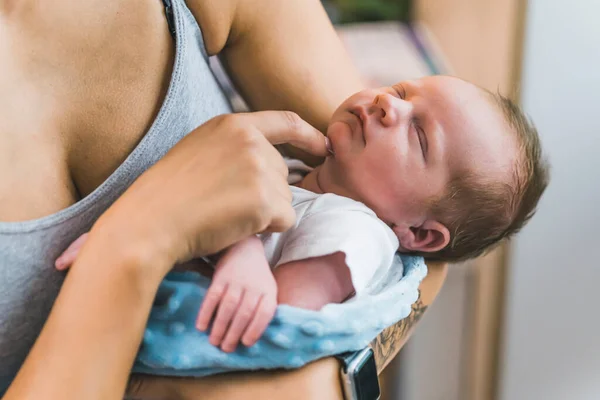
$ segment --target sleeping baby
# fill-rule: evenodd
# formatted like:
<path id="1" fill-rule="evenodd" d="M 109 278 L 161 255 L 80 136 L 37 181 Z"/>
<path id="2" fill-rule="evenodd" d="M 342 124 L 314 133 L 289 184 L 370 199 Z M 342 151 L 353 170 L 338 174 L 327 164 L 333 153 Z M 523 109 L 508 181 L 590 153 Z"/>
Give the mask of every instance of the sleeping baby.
<path id="1" fill-rule="evenodd" d="M 273 317 L 278 303 L 316 310 L 329 303 L 338 303 L 374 293 L 388 282 L 397 281 L 398 272 L 392 269 L 392 259 L 396 251 L 421 255 L 431 260 L 458 261 L 476 257 L 519 230 L 531 217 L 548 181 L 547 167 L 542 158 L 538 133 L 519 108 L 509 100 L 457 78 L 436 76 L 398 83 L 391 87 L 364 90 L 351 96 L 340 105 L 333 115 L 327 130 L 331 155 L 314 170 L 292 161 L 290 178 L 302 171 L 301 177 L 290 186 L 297 217 L 295 227 L 285 232 L 252 236 L 228 248 L 216 261 L 211 285 L 200 308 L 196 327 L 203 331 L 210 329 L 210 342 L 227 352 L 234 351 L 240 341 L 248 347 L 258 340 Z M 84 235 L 71 245 L 57 261 L 57 268 L 65 270 L 73 261 L 85 239 Z"/>

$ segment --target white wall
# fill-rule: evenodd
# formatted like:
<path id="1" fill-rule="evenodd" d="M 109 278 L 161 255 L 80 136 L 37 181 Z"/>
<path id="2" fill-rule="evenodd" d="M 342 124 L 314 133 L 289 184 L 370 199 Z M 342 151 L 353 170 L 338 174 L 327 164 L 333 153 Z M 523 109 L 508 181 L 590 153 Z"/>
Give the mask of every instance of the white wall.
<path id="1" fill-rule="evenodd" d="M 552 180 L 538 214 L 515 242 L 508 285 L 505 342 L 500 399 L 505 400 L 600 400 L 600 210 L 600 0 L 529 0 L 522 93 L 523 106 L 536 122 L 552 166 Z"/>

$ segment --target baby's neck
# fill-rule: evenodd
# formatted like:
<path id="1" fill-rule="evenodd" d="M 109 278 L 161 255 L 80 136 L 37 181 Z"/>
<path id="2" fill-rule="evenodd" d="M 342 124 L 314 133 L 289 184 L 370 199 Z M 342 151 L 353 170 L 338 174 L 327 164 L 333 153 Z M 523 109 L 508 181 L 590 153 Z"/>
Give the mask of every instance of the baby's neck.
<path id="1" fill-rule="evenodd" d="M 346 188 L 327 179 L 323 179 L 321 174 L 323 165 L 320 165 L 315 168 L 300 181 L 295 185 L 304 189 L 318 194 L 331 193 L 350 198 L 354 200 L 361 201 L 355 194 Z"/>
<path id="2" fill-rule="evenodd" d="M 319 177 L 318 177 L 321 166 L 318 166 L 310 172 L 300 181 L 294 184 L 294 185 L 309 191 L 319 194 L 327 193 L 327 191 L 322 188 L 319 182 Z"/>

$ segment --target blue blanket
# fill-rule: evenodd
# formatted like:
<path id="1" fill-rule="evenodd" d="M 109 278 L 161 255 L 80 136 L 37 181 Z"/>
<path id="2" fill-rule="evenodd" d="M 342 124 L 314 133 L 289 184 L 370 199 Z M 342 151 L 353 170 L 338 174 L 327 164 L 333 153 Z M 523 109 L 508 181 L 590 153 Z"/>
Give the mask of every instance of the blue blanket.
<path id="1" fill-rule="evenodd" d="M 262 338 L 252 347 L 239 346 L 234 353 L 225 353 L 209 343 L 207 334 L 196 329 L 195 322 L 200 305 L 210 283 L 209 279 L 193 272 L 171 272 L 160 286 L 134 367 L 134 372 L 161 375 L 199 377 L 227 371 L 278 368 L 296 368 L 320 358 L 340 353 L 364 348 L 384 329 L 409 315 L 413 303 L 418 299 L 418 286 L 427 273 L 423 258 L 397 255 L 395 263 L 399 272 L 397 280 L 389 282 L 376 293 L 341 304 L 330 304 L 317 311 L 306 310 L 284 305 L 279 306 L 273 319 Z"/>

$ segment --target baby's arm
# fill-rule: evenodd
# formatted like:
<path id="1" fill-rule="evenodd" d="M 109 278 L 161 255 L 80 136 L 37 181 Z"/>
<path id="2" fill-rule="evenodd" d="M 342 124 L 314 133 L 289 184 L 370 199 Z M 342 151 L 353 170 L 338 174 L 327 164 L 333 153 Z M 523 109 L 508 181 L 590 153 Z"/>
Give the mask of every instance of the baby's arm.
<path id="1" fill-rule="evenodd" d="M 277 286 L 264 252 L 262 242 L 254 235 L 231 246 L 219 260 L 200 310 L 197 321 L 197 328 L 203 331 L 207 330 L 214 315 L 210 333 L 210 342 L 228 352 L 235 350 L 240 339 L 247 346 L 253 345 L 260 337 L 274 316 L 277 304 Z M 84 234 L 70 245 L 56 261 L 56 269 L 65 270 L 71 266 L 87 238 L 87 234 Z"/>
<path id="2" fill-rule="evenodd" d="M 210 343 L 216 346 L 220 346 L 226 352 L 234 351 L 241 339 L 242 343 L 247 346 L 253 345 L 260 337 L 272 319 L 276 309 L 277 287 L 271 270 L 265 255 L 262 243 L 255 235 L 230 246 L 217 263 L 210 287 L 207 292 L 198 315 L 197 328 L 202 331 L 207 330 L 214 315 L 214 319 L 210 331 Z"/>
<path id="3" fill-rule="evenodd" d="M 369 293 L 381 284 L 389 272 L 398 244 L 398 240 L 393 231 L 363 204 L 339 196 L 325 195 L 317 199 L 298 222 L 296 227 L 286 234 L 279 260 L 279 265 L 274 272 L 278 288 L 278 303 L 316 310 L 329 303 L 340 303 L 348 299 L 355 291 L 358 296 Z"/>
<path id="4" fill-rule="evenodd" d="M 354 292 L 349 270 L 345 262 L 345 253 L 337 252 L 329 255 L 289 262 L 281 265 L 275 269 L 274 274 L 278 290 L 277 303 L 286 304 L 306 309 L 317 310 L 329 303 L 340 303 L 347 299 Z"/>
<path id="5" fill-rule="evenodd" d="M 216 313 L 210 332 L 210 342 L 226 351 L 233 351 L 240 340 L 247 346 L 254 344 L 260 337 L 273 317 L 277 304 L 286 304 L 302 308 L 317 310 L 329 303 L 341 303 L 353 293 L 353 287 L 343 251 L 323 256 L 292 261 L 281 265 L 272 273 L 265 256 L 263 244 L 257 237 L 253 236 L 237 243 L 228 249 L 218 262 L 212 281 L 198 315 L 197 326 L 199 330 L 207 330 L 213 315 Z M 88 234 L 84 234 L 78 239 L 57 259 L 56 266 L 59 270 L 67 269 L 74 261 Z"/>
<path id="6" fill-rule="evenodd" d="M 341 303 L 351 295 L 353 290 L 350 274 L 345 262 L 345 254 L 341 252 L 323 256 L 289 262 L 281 265 L 272 273 L 265 256 L 263 244 L 257 237 L 253 236 L 232 246 L 218 262 L 214 276 L 199 313 L 197 325 L 200 330 L 207 330 L 212 317 L 216 313 L 210 332 L 210 343 L 227 351 L 234 351 L 240 339 L 244 345 L 251 346 L 258 340 L 273 318 L 277 304 L 286 304 L 301 308 L 317 310 L 329 303 Z"/>

